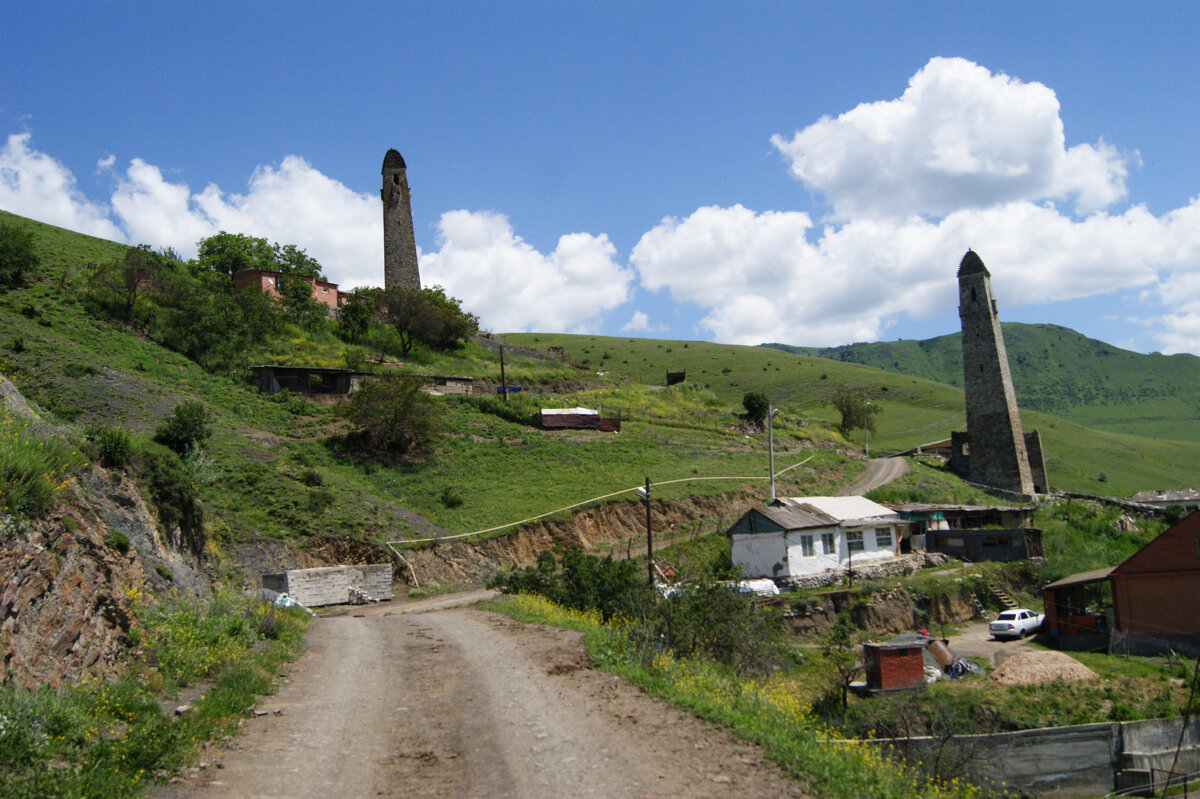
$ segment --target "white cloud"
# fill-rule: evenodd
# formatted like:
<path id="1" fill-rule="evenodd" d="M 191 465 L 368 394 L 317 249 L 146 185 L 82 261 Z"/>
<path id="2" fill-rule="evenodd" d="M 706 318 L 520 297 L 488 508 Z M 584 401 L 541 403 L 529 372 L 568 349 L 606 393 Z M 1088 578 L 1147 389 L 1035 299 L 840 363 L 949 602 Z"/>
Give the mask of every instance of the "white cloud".
<path id="1" fill-rule="evenodd" d="M 439 252 L 423 253 L 419 261 L 423 285 L 442 285 L 450 295 L 460 298 L 465 309 L 478 315 L 484 328 L 504 332 L 532 330 L 547 332 L 587 332 L 598 326 L 602 314 L 627 301 L 633 274 L 615 261 L 616 250 L 604 234 L 573 233 L 561 237 L 554 252 L 543 255 L 515 234 L 506 216 L 498 213 L 460 210 L 443 213 L 438 225 Z"/>
<path id="2" fill-rule="evenodd" d="M 367 194 L 359 194 L 315 169 L 299 156 L 287 156 L 277 165 L 257 167 L 243 194 L 225 194 L 213 183 L 195 195 L 187 185 L 166 182 L 159 168 L 134 158 L 113 194 L 112 205 L 131 241 L 173 246 L 186 256 L 194 255 L 197 241 L 220 230 L 263 237 L 276 242 L 298 245 L 322 264 L 329 279 L 348 288 L 382 282 L 382 224 L 377 199 Z"/>
<path id="3" fill-rule="evenodd" d="M 811 225 L 805 214 L 755 213 L 742 207 L 700 209 L 684 220 L 669 218 L 641 237 L 630 258 L 648 289 L 667 288 L 674 300 L 694 303 L 708 310 L 700 324 L 722 342 L 749 344 L 773 341 L 819 346 L 877 339 L 900 314 L 921 318 L 956 307 L 956 266 L 969 245 L 989 264 L 1001 307 L 1078 298 L 1125 288 L 1156 285 L 1160 271 L 1183 270 L 1195 262 L 1200 228 L 1185 213 L 1159 220 L 1139 205 L 1118 216 L 1098 215 L 1075 221 L 1048 207 L 1019 202 L 987 209 L 957 211 L 936 221 L 913 217 L 902 220 L 857 219 L 838 228 L 826 228 L 814 244 L 803 238 Z M 1175 299 L 1161 298 L 1165 305 L 1193 295 L 1200 317 L 1200 273 L 1194 287 L 1175 286 Z"/>
<path id="4" fill-rule="evenodd" d="M 790 140 L 776 134 L 770 141 L 789 161 L 792 174 L 813 189 L 825 194 L 838 220 L 875 216 L 902 217 L 917 213 L 938 215 L 964 208 L 983 208 L 1025 200 L 1074 197 L 1077 211 L 1087 213 L 1104 208 L 1125 196 L 1126 165 L 1114 148 L 1103 142 L 1066 147 L 1058 100 L 1053 91 L 1038 82 L 1025 83 L 959 58 L 934 58 L 910 79 L 907 89 L 898 99 L 863 104 L 834 118 L 826 117 L 794 134 Z"/>
<path id="5" fill-rule="evenodd" d="M 665 326 L 660 324 L 656 326 L 651 324 L 648 314 L 639 310 L 635 310 L 631 316 L 630 320 L 620 328 L 620 333 L 660 331 L 665 330 Z"/>
<path id="6" fill-rule="evenodd" d="M 29 149 L 30 133 L 11 134 L 0 151 L 0 208 L 43 222 L 95 236 L 124 242 L 123 235 L 108 217 L 108 208 L 92 203 L 80 191 L 72 174 L 64 165 L 45 154 Z"/>

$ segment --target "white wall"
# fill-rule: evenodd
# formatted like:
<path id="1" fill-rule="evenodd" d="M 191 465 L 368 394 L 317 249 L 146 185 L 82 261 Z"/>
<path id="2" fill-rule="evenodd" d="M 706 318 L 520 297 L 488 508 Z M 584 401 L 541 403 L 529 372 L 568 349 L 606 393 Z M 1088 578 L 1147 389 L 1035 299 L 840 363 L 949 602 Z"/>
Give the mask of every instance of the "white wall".
<path id="1" fill-rule="evenodd" d="M 733 564 L 740 568 L 742 576 L 747 578 L 766 577 L 776 578 L 789 576 L 786 550 L 784 540 L 784 532 L 774 533 L 737 534 L 731 535 L 731 556 Z"/>

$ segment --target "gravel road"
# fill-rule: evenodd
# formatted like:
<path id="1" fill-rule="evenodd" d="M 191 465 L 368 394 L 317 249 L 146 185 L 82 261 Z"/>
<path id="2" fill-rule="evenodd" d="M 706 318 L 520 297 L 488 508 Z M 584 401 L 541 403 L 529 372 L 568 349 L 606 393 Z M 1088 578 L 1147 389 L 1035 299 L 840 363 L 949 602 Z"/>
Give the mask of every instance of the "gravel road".
<path id="1" fill-rule="evenodd" d="M 316 619 L 310 627 L 307 648 L 276 695 L 264 698 L 258 712 L 229 745 L 209 751 L 205 762 L 151 793 L 156 799 L 291 797 L 549 797 L 653 797 L 804 796 L 755 746 L 737 741 L 719 728 L 673 709 L 615 677 L 591 668 L 577 633 L 518 622 L 465 607 L 396 615 L 384 604 L 361 613 Z"/>

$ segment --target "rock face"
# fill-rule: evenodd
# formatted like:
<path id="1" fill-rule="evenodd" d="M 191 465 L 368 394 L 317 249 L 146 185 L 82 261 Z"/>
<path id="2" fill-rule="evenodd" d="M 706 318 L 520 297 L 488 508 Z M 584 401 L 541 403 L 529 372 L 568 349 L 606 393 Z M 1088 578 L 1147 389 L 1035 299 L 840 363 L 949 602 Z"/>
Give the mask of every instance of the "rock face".
<path id="1" fill-rule="evenodd" d="M 945 595 L 934 598 L 913 595 L 902 587 L 877 592 L 864 602 L 849 591 L 832 592 L 805 607 L 795 608 L 785 621 L 791 631 L 804 635 L 816 635 L 833 625 L 842 611 L 848 611 L 855 624 L 876 634 L 895 634 L 912 632 L 938 623 L 969 620 L 977 613 L 970 601 L 957 596 Z"/>
<path id="2" fill-rule="evenodd" d="M 195 557 L 178 553 L 163 545 L 150 512 L 128 477 L 97 468 L 73 480 L 59 495 L 59 507 L 50 517 L 30 523 L 7 522 L 0 546 L 0 682 L 11 681 L 30 688 L 45 683 L 54 686 L 92 674 L 101 675 L 119 671 L 135 620 L 130 608 L 131 598 L 150 589 L 174 588 L 201 595 L 209 590 Z"/>

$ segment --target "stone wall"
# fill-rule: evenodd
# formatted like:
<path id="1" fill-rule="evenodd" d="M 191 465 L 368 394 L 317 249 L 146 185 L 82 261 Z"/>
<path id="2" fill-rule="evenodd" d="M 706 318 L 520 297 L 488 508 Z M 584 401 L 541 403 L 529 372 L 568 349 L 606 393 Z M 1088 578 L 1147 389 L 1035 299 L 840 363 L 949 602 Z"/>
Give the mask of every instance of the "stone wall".
<path id="1" fill-rule="evenodd" d="M 358 589 L 374 600 L 390 600 L 392 596 L 392 570 L 390 564 L 348 565 L 291 570 L 281 573 L 263 574 L 261 579 L 263 588 L 286 594 L 297 602 L 307 607 L 316 607 L 335 604 L 345 604 L 351 601 L 352 589 Z"/>

